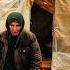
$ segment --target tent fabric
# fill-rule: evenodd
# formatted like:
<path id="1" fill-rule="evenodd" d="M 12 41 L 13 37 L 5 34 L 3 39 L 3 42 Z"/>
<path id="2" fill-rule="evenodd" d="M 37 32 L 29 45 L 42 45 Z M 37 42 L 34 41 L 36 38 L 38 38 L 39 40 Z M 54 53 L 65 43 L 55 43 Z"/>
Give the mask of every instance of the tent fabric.
<path id="1" fill-rule="evenodd" d="M 33 1 L 37 4 L 43 9 L 51 13 L 52 15 L 54 12 L 54 7 L 55 3 L 54 5 L 55 1 L 56 0 L 35 0 Z"/>
<path id="2" fill-rule="evenodd" d="M 30 17 L 31 13 L 31 1 L 33 3 L 34 0 L 0 0 L 0 33 L 5 30 L 6 30 L 5 25 L 5 21 L 7 17 L 8 14 L 14 11 L 18 11 L 18 12 L 22 13 L 22 14 L 24 17 L 25 23 L 25 27 L 24 28 L 28 30 L 30 30 L 30 21 L 31 15 Z"/>
<path id="3" fill-rule="evenodd" d="M 55 11 L 53 25 L 54 32 L 53 33 L 53 48 L 52 63 L 52 70 L 70 70 L 70 0 L 55 0 Z"/>

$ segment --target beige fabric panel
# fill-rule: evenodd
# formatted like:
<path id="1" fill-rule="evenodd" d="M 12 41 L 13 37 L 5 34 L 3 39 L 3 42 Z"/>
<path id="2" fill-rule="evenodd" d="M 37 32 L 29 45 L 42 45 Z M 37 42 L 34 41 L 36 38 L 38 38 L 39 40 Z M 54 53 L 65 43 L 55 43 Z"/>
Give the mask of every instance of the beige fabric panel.
<path id="1" fill-rule="evenodd" d="M 70 0 L 55 0 L 55 10 L 54 21 L 53 26 L 54 24 L 54 39 L 53 43 L 54 41 L 53 45 L 54 43 L 53 48 L 53 55 L 52 59 L 53 57 L 52 64 L 52 70 L 70 70 Z"/>

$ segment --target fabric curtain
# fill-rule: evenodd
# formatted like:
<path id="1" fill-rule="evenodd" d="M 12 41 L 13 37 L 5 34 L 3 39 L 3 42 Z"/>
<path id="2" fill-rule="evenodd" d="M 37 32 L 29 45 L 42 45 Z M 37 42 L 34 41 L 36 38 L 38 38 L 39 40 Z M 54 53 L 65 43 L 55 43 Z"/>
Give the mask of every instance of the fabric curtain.
<path id="1" fill-rule="evenodd" d="M 55 0 L 55 11 L 53 25 L 53 49 L 52 64 L 52 70 L 70 70 L 70 0 Z"/>

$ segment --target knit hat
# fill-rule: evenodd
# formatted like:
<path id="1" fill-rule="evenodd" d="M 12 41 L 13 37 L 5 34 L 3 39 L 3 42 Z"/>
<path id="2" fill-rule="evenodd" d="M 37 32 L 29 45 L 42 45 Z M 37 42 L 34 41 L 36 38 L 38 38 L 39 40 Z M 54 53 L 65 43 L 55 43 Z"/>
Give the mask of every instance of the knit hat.
<path id="1" fill-rule="evenodd" d="M 6 20 L 6 28 L 9 29 L 9 25 L 15 20 L 21 25 L 22 25 L 22 29 L 24 26 L 24 19 L 21 13 L 17 12 L 13 12 L 9 14 Z"/>

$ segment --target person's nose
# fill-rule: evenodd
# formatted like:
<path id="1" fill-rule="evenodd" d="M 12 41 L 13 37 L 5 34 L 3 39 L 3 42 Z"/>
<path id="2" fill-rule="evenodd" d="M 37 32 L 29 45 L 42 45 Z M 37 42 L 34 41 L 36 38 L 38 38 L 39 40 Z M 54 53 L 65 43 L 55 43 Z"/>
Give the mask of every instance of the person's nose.
<path id="1" fill-rule="evenodd" d="M 17 27 L 15 25 L 13 28 L 13 32 L 16 32 L 17 31 Z"/>

